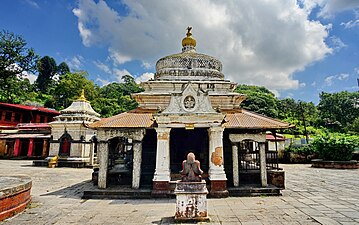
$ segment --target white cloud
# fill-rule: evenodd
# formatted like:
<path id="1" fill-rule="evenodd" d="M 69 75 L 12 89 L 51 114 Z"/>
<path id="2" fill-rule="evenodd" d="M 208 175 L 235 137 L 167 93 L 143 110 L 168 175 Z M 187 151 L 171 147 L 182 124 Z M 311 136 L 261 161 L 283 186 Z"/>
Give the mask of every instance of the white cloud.
<path id="1" fill-rule="evenodd" d="M 299 84 L 300 88 L 302 88 L 306 86 L 306 83 L 301 83 Z"/>
<path id="2" fill-rule="evenodd" d="M 151 63 L 147 62 L 142 62 L 141 67 L 146 68 L 144 69 L 148 69 L 152 68 L 152 67 Z"/>
<path id="3" fill-rule="evenodd" d="M 101 70 L 106 73 L 111 74 L 112 71 L 111 70 L 107 65 L 97 60 L 98 61 L 93 61 L 93 62 L 96 66 L 97 67 Z"/>
<path id="4" fill-rule="evenodd" d="M 354 68 L 355 73 L 358 74 L 359 74 L 359 68 Z"/>
<path id="5" fill-rule="evenodd" d="M 30 73 L 29 73 L 25 71 L 25 72 L 22 73 L 22 77 L 25 78 L 29 79 L 30 83 L 33 84 L 34 84 L 34 83 L 36 80 L 38 76 L 34 74 Z"/>
<path id="6" fill-rule="evenodd" d="M 65 59 L 65 61 L 72 70 L 80 70 L 82 68 L 83 64 L 84 60 L 85 61 L 83 57 L 79 55 L 78 55 L 76 56 L 75 56 L 70 59 Z"/>
<path id="7" fill-rule="evenodd" d="M 222 62 L 226 78 L 241 83 L 263 85 L 272 90 L 294 89 L 300 86 L 299 81 L 293 78 L 292 74 L 303 69 L 314 62 L 322 59 L 333 50 L 325 44 L 329 28 L 317 21 L 310 21 L 306 9 L 299 7 L 295 0 L 277 0 L 269 1 L 265 0 L 251 1 L 240 0 L 224 1 L 204 0 L 198 1 L 194 4 L 191 0 L 177 1 L 144 0 L 138 1 L 123 0 L 127 11 L 125 15 L 120 15 L 107 5 L 105 1 L 80 0 L 77 8 L 72 11 L 78 18 L 79 29 L 84 45 L 88 46 L 100 44 L 109 46 L 109 57 L 116 66 L 132 60 L 137 60 L 154 65 L 160 57 L 179 52 L 181 48 L 181 40 L 185 35 L 185 28 L 189 25 L 193 26 L 193 35 L 197 40 L 197 51 L 219 58 Z"/>
<path id="8" fill-rule="evenodd" d="M 354 10 L 359 8 L 359 1 L 357 0 L 300 0 L 304 6 L 305 9 L 309 12 L 313 10 L 314 8 L 319 7 L 318 17 L 328 18 L 332 17 L 334 14 L 345 11 L 350 10 Z"/>
<path id="9" fill-rule="evenodd" d="M 347 29 L 353 28 L 355 27 L 359 27 L 359 20 L 351 20 L 349 21 L 344 23 L 343 21 L 341 24 L 341 25 L 345 27 Z"/>
<path id="10" fill-rule="evenodd" d="M 333 81 L 340 80 L 338 81 L 347 80 L 349 76 L 350 75 L 346 73 L 343 73 L 339 74 L 326 77 L 324 81 L 324 82 L 326 86 L 330 86 L 335 82 Z"/>
<path id="11" fill-rule="evenodd" d="M 31 0 L 25 0 L 25 2 L 34 8 L 39 9 L 40 7 L 39 6 L 35 1 Z"/>
<path id="12" fill-rule="evenodd" d="M 122 78 L 124 75 L 128 75 L 132 76 L 130 72 L 125 69 L 121 69 L 123 70 L 119 69 L 115 68 L 114 70 L 113 68 L 113 72 L 116 77 L 116 80 L 121 83 L 122 82 Z"/>
<path id="13" fill-rule="evenodd" d="M 147 81 L 154 78 L 154 73 L 150 73 L 146 72 L 147 73 L 144 73 L 140 76 L 135 78 L 135 82 L 139 84 L 139 83 Z"/>
<path id="14" fill-rule="evenodd" d="M 111 83 L 110 81 L 105 79 L 101 79 L 99 76 L 96 80 L 98 82 L 99 82 L 101 87 L 105 86 Z"/>
<path id="15" fill-rule="evenodd" d="M 331 44 L 334 50 L 337 51 L 338 51 L 343 48 L 347 47 L 347 45 L 343 43 L 341 39 L 340 38 L 335 36 L 331 36 L 330 39 Z"/>
<path id="16" fill-rule="evenodd" d="M 314 81 L 311 83 L 311 86 L 315 87 L 317 83 Z"/>
<path id="17" fill-rule="evenodd" d="M 109 49 L 109 59 L 112 60 L 113 64 L 116 65 L 120 65 L 127 62 L 131 61 L 131 57 L 124 55 L 114 49 L 110 48 Z"/>

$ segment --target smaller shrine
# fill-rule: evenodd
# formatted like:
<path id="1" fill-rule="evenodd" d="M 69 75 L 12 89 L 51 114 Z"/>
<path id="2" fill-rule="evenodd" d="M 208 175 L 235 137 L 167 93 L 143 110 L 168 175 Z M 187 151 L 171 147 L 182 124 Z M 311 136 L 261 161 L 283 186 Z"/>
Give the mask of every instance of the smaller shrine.
<path id="1" fill-rule="evenodd" d="M 97 163 L 97 146 L 96 131 L 88 126 L 93 123 L 100 120 L 99 115 L 92 107 L 89 101 L 87 101 L 84 94 L 84 90 L 82 90 L 81 96 L 76 100 L 67 108 L 60 111 L 61 115 L 54 117 L 55 121 L 49 123 L 52 129 L 51 136 L 52 134 L 52 139 L 50 142 L 50 148 L 49 157 L 58 156 L 58 162 L 59 166 L 68 166 L 75 167 L 92 166 Z"/>
<path id="2" fill-rule="evenodd" d="M 180 172 L 182 176 L 181 180 L 176 182 L 176 187 L 174 193 L 176 196 L 176 206 L 175 221 L 186 221 L 190 220 L 199 221 L 205 221 L 209 220 L 208 214 L 207 203 L 207 197 L 208 191 L 206 186 L 206 182 L 203 180 L 201 176 L 203 172 L 200 167 L 200 162 L 195 159 L 194 153 L 190 152 L 187 156 L 187 160 L 184 160 L 182 164 L 182 171 Z"/>

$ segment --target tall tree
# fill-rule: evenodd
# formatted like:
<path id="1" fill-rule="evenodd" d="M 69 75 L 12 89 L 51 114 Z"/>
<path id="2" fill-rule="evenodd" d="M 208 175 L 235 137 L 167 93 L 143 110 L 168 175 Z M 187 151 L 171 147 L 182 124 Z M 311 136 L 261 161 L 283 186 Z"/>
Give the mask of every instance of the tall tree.
<path id="1" fill-rule="evenodd" d="M 45 104 L 46 106 L 51 107 L 58 109 L 62 109 L 67 107 L 75 100 L 80 96 L 82 89 L 84 89 L 87 100 L 92 101 L 98 96 L 99 86 L 95 85 L 93 81 L 87 79 L 87 72 L 77 72 L 75 73 L 68 73 L 61 76 L 59 82 L 54 90 L 53 99 Z"/>
<path id="2" fill-rule="evenodd" d="M 267 116 L 276 118 L 278 116 L 277 101 L 274 94 L 264 87 L 253 86 L 249 85 L 239 85 L 234 91 L 243 94 L 244 94 L 248 97 L 241 103 L 241 107 Z"/>
<path id="3" fill-rule="evenodd" d="M 335 129 L 350 129 L 351 125 L 359 116 L 359 108 L 357 104 L 359 97 L 359 92 L 353 92 L 341 91 L 343 92 L 332 93 L 328 93 L 322 92 L 320 95 L 320 101 L 318 107 L 320 114 L 322 123 L 327 126 L 331 127 Z"/>
<path id="4" fill-rule="evenodd" d="M 70 72 L 70 69 L 68 65 L 66 64 L 68 63 L 63 62 L 61 63 L 57 66 L 57 72 L 60 76 Z"/>
<path id="5" fill-rule="evenodd" d="M 39 72 L 38 76 L 35 83 L 38 90 L 39 90 L 43 93 L 49 93 L 49 89 L 52 87 L 54 83 L 53 78 L 57 71 L 57 67 L 56 62 L 54 58 L 47 56 L 43 56 L 37 63 L 37 68 Z"/>
<path id="6" fill-rule="evenodd" d="M 33 49 L 26 47 L 27 43 L 22 37 L 11 32 L 4 30 L 0 32 L 0 101 L 8 102 L 12 103 L 16 102 L 17 92 L 16 88 L 16 83 L 23 80 L 23 76 L 22 76 L 24 72 L 33 73 L 36 69 L 36 62 L 38 58 Z"/>

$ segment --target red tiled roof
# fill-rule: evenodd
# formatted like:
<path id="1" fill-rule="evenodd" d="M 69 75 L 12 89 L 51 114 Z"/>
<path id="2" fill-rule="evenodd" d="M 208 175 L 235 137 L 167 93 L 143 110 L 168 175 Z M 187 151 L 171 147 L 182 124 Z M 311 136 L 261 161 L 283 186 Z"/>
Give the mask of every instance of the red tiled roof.
<path id="1" fill-rule="evenodd" d="M 293 125 L 262 115 L 249 111 L 242 109 L 241 110 L 233 111 L 227 113 L 225 119 L 227 123 L 225 124 L 225 128 L 232 128 L 253 129 L 283 129 L 293 127 Z"/>
<path id="2" fill-rule="evenodd" d="M 278 134 L 278 136 L 277 134 L 275 138 L 272 134 L 266 134 L 266 140 L 275 141 L 275 140 L 280 141 L 285 141 L 285 137 L 281 135 Z"/>
<path id="3" fill-rule="evenodd" d="M 50 109 L 42 107 L 29 106 L 17 104 L 3 103 L 0 102 L 0 106 L 14 108 L 23 110 L 32 111 L 37 111 L 52 114 L 58 115 L 61 114 L 57 111 L 53 109 Z"/>
<path id="4" fill-rule="evenodd" d="M 105 118 L 90 125 L 89 126 L 93 128 L 145 128 L 152 127 L 154 123 L 153 117 L 153 113 L 149 111 L 141 111 L 137 109 L 135 110 L 119 114 L 109 118 Z"/>
<path id="5" fill-rule="evenodd" d="M 0 136 L 0 139 L 9 139 L 26 138 L 51 138 L 51 135 L 41 134 L 7 134 L 9 135 Z"/>

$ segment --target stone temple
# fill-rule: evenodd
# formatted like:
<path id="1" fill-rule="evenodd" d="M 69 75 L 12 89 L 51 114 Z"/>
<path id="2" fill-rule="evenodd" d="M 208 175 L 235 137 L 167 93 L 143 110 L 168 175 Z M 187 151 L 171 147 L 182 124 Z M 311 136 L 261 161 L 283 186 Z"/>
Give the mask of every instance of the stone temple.
<path id="1" fill-rule="evenodd" d="M 275 186 L 279 188 L 284 188 L 284 172 L 278 168 L 277 151 L 269 151 L 266 142 L 266 132 L 272 131 L 275 137 L 275 132 L 281 129 L 288 128 L 292 125 L 245 110 L 240 108 L 240 103 L 245 99 L 244 95 L 234 92 L 236 83 L 224 79 L 221 61 L 211 56 L 196 52 L 196 41 L 193 37 L 189 26 L 186 36 L 182 41 L 182 52 L 164 57 L 157 61 L 154 79 L 141 83 L 144 92 L 133 94 L 133 98 L 139 103 L 138 108 L 121 114 L 92 123 L 90 127 L 97 130 L 97 155 L 99 164 L 98 179 L 98 188 L 104 189 L 111 185 L 113 176 L 125 176 L 127 170 L 128 182 L 134 189 L 143 188 L 152 188 L 152 195 L 163 196 L 171 193 L 174 181 L 180 179 L 181 164 L 189 152 L 193 152 L 201 163 L 201 167 L 204 171 L 203 177 L 206 181 L 212 196 L 219 197 L 225 197 L 229 194 L 228 189 L 238 188 L 244 185 L 252 185 L 260 187 Z"/>

